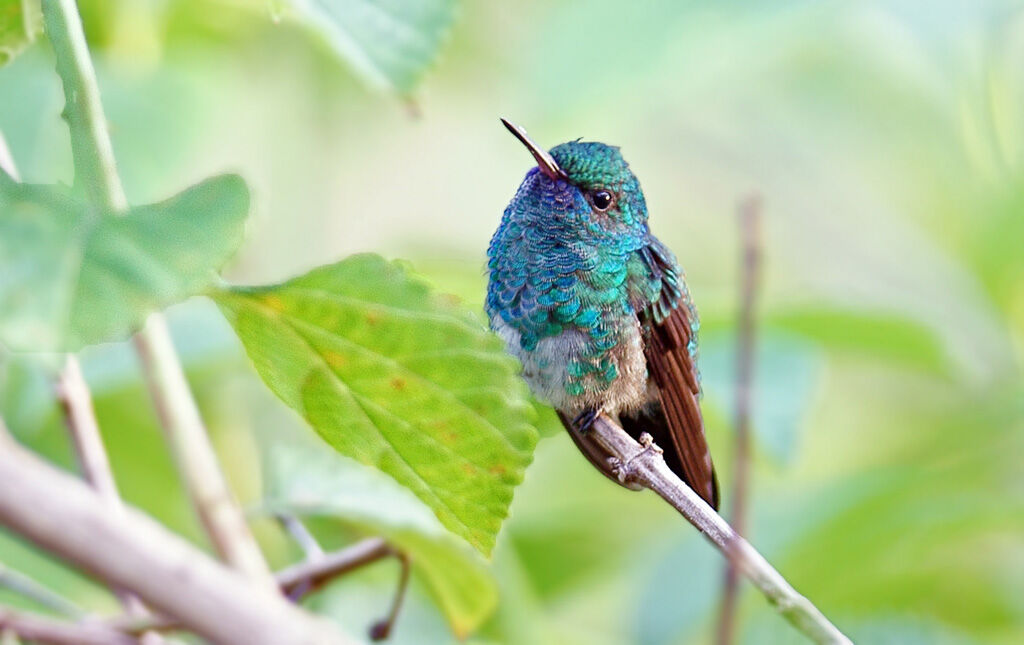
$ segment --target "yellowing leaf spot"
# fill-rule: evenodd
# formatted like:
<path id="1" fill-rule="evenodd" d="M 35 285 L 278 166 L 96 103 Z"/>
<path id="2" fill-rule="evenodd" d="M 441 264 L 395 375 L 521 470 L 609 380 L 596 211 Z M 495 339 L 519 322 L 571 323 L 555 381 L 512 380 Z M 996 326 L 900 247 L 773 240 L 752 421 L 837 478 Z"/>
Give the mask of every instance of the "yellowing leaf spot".
<path id="1" fill-rule="evenodd" d="M 346 356 L 334 351 L 329 350 L 324 353 L 324 360 L 333 368 L 342 368 L 347 362 Z"/>
<path id="2" fill-rule="evenodd" d="M 279 297 L 273 294 L 267 294 L 262 297 L 262 301 L 265 306 L 275 311 L 280 312 L 284 310 L 284 303 Z"/>
<path id="3" fill-rule="evenodd" d="M 390 381 L 390 386 L 396 390 L 400 390 L 404 389 L 406 385 L 406 381 L 400 377 L 396 377 Z"/>

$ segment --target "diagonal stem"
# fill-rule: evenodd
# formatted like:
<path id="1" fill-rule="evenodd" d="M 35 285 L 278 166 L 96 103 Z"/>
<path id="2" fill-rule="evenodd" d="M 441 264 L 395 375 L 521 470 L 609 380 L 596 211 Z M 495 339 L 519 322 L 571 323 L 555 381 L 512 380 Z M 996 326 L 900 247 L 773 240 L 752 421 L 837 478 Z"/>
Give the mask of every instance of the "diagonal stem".
<path id="1" fill-rule="evenodd" d="M 134 637 L 112 628 L 99 621 L 82 620 L 76 623 L 54 619 L 40 614 L 0 606 L 0 633 L 9 633 L 32 642 L 49 645 L 138 645 L 139 641 Z"/>
<path id="2" fill-rule="evenodd" d="M 0 418 L 0 510 L 0 525 L 112 586 L 132 590 L 151 608 L 215 644 L 242 643 L 249 645 L 341 645 L 353 642 L 328 621 L 309 615 L 276 593 L 251 584 L 236 571 L 231 571 L 148 516 L 130 507 L 115 513 L 82 481 L 48 464 L 16 443 L 6 432 Z"/>
<path id="3" fill-rule="evenodd" d="M 156 406 L 159 417 L 196 510 L 218 554 L 228 563 L 268 589 L 276 589 L 270 571 L 237 503 L 230 492 L 187 382 L 164 319 L 160 314 L 152 314 L 135 341 L 151 396 Z"/>
<path id="4" fill-rule="evenodd" d="M 227 486 L 162 316 L 154 313 L 142 331 L 135 338 L 152 395 L 195 507 L 210 538 L 221 557 L 267 589 L 277 589 L 261 552 Z M 54 50 L 57 70 L 62 79 L 66 101 L 64 116 L 69 125 L 76 172 L 76 183 L 86 186 L 96 204 L 109 213 L 121 213 L 127 208 L 127 202 L 117 170 L 95 74 L 75 0 L 42 0 L 45 26 Z"/>
<path id="5" fill-rule="evenodd" d="M 851 641 L 844 635 L 807 599 L 798 593 L 767 560 L 743 538 L 698 495 L 668 468 L 661 451 L 645 433 L 642 446 L 606 415 L 602 414 L 596 418 L 587 434 L 588 440 L 595 442 L 615 460 L 619 478 L 624 483 L 633 483 L 653 491 L 676 509 L 737 567 L 769 601 L 786 620 L 814 642 L 823 645 L 852 645 Z"/>
<path id="6" fill-rule="evenodd" d="M 71 601 L 39 583 L 30 577 L 15 570 L 0 564 L 0 587 L 4 587 L 35 602 L 39 605 L 57 613 L 76 619 L 85 616 L 86 612 L 80 607 Z"/>
<path id="7" fill-rule="evenodd" d="M 100 432 L 94 409 L 90 391 L 82 373 L 80 363 L 74 355 L 68 355 L 64 366 L 57 379 L 57 397 L 62 407 L 83 476 L 97 492 L 103 500 L 113 508 L 121 508 L 121 501 Z"/>
<path id="8" fill-rule="evenodd" d="M 381 538 L 368 538 L 342 550 L 330 553 L 316 559 L 304 561 L 277 572 L 276 579 L 282 590 L 289 594 L 298 587 L 305 584 L 310 585 L 306 592 L 314 590 L 331 580 L 355 569 L 395 554 L 393 548 Z"/>
<path id="9" fill-rule="evenodd" d="M 112 508 L 120 509 L 122 505 L 96 418 L 90 391 L 82 373 L 79 361 L 73 354 L 69 354 L 57 382 L 57 397 L 62 406 L 79 463 L 85 478 Z M 16 181 L 21 181 L 16 165 L 3 137 L 0 132 L 0 168 Z M 126 611 L 137 615 L 145 611 L 138 599 L 129 593 L 117 589 L 117 594 Z M 147 645 L 158 645 L 163 641 L 157 634 L 146 635 Z"/>
<path id="10" fill-rule="evenodd" d="M 753 195 L 743 200 L 738 209 L 739 223 L 742 245 L 740 298 L 737 340 L 735 408 L 735 450 L 732 519 L 732 525 L 738 534 L 747 535 L 746 525 L 750 470 L 750 431 L 755 345 L 755 313 L 760 255 L 759 220 L 761 206 L 759 196 Z M 718 645 L 731 645 L 735 640 L 739 583 L 739 568 L 730 560 L 726 564 L 723 588 L 723 597 L 716 641 Z"/>

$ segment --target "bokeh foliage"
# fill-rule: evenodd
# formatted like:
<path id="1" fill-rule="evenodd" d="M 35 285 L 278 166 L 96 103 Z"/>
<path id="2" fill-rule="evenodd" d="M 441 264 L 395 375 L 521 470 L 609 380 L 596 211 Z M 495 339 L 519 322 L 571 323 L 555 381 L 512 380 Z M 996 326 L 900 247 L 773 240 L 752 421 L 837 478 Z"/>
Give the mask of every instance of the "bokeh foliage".
<path id="1" fill-rule="evenodd" d="M 725 483 L 730 480 L 730 380 L 737 257 L 734 203 L 753 189 L 765 202 L 762 350 L 759 399 L 752 539 L 781 572 L 862 643 L 1017 643 L 1024 639 L 1024 408 L 1024 194 L 1020 191 L 1024 146 L 1024 17 L 1019 2 L 797 1 L 773 3 L 581 2 L 463 3 L 443 56 L 416 92 L 423 118 L 415 121 L 388 95 L 369 91 L 355 67 L 291 11 L 272 12 L 263 1 L 84 2 L 123 179 L 132 203 L 153 203 L 214 172 L 239 171 L 253 187 L 254 211 L 246 243 L 229 276 L 240 284 L 276 283 L 359 250 L 410 258 L 423 276 L 478 310 L 483 295 L 482 250 L 530 160 L 499 126 L 497 116 L 513 117 L 548 145 L 581 136 L 620 144 L 644 184 L 655 230 L 681 257 L 704 321 L 705 406 L 713 452 Z M 557 433 L 540 444 L 488 565 L 447 544 L 454 569 L 478 582 L 439 581 L 420 568 L 409 611 L 398 623 L 396 643 L 443 642 L 489 616 L 474 638 L 493 643 L 706 643 L 717 602 L 720 558 L 657 500 L 610 486 Z M 235 489 L 257 509 L 276 472 L 261 456 L 267 419 L 312 442 L 301 419 L 262 390 L 229 328 L 209 303 L 195 302 L 171 310 L 173 327 Z M 124 496 L 193 539 L 201 539 L 163 450 L 127 347 L 117 344 L 82 353 Z M 0 72 L 0 118 L 2 130 L 28 182 L 71 178 L 60 92 L 45 45 L 36 45 Z M 73 463 L 38 360 L 5 360 L 0 381 L 4 414 L 24 441 L 71 468 Z M 328 546 L 368 533 L 431 535 L 429 508 L 397 494 L 373 517 L 334 501 L 319 510 L 315 530 Z M 324 591 L 309 601 L 356 629 L 376 619 L 388 600 L 395 573 L 383 563 Z M 92 607 L 113 608 L 113 601 L 91 583 L 4 535 L 0 560 L 20 567 Z M 801 641 L 753 594 L 743 602 L 744 642 L 755 644 Z M 258 522 L 260 538 L 277 565 L 299 556 L 274 525 Z M 487 591 L 468 604 L 445 585 L 462 585 Z"/>

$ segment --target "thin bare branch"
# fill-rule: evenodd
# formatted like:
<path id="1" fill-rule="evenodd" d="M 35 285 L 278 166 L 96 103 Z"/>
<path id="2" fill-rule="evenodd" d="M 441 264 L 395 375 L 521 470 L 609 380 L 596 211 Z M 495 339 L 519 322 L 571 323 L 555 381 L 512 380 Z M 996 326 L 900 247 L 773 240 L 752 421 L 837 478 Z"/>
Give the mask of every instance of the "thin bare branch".
<path id="1" fill-rule="evenodd" d="M 389 631 L 400 610 L 408 583 L 411 566 L 407 556 L 395 550 L 381 538 L 368 538 L 336 552 L 325 553 L 279 571 L 274 577 L 282 592 L 294 600 L 298 600 L 305 594 L 320 588 L 332 580 L 365 566 L 390 556 L 397 558 L 401 565 L 400 583 L 387 618 L 379 621 L 378 626 L 387 622 Z M 110 627 L 129 634 L 140 634 L 146 631 L 165 631 L 181 628 L 180 622 L 163 616 L 147 616 L 143 617 L 124 615 L 111 619 L 107 623 Z M 289 517 L 301 526 L 297 519 L 291 516 L 278 516 Z M 303 525 L 302 530 L 308 533 Z"/>
<path id="2" fill-rule="evenodd" d="M 43 607 L 72 618 L 81 618 L 87 613 L 71 601 L 26 575 L 0 564 L 0 585 L 33 601 Z"/>
<path id="3" fill-rule="evenodd" d="M 279 522 L 302 549 L 306 557 L 306 561 L 314 561 L 324 556 L 325 552 L 317 540 L 301 521 L 293 515 L 284 513 L 280 513 L 275 516 Z"/>
<path id="4" fill-rule="evenodd" d="M 322 557 L 293 565 L 282 570 L 276 574 L 276 579 L 282 590 L 289 594 L 297 587 L 304 584 L 311 585 L 307 591 L 315 590 L 334 578 L 396 553 L 392 547 L 381 538 L 368 538 L 342 550 L 326 554 Z"/>
<path id="5" fill-rule="evenodd" d="M 759 274 L 760 246 L 760 218 L 761 203 L 759 195 L 752 195 L 743 200 L 738 207 L 738 215 L 742 246 L 738 331 L 737 336 L 735 407 L 735 449 L 731 523 L 737 534 L 747 535 L 746 524 L 750 469 L 750 426 L 755 348 L 755 313 Z M 739 575 L 737 565 L 730 560 L 726 564 L 721 611 L 716 641 L 720 645 L 730 645 L 735 641 Z"/>
<path id="6" fill-rule="evenodd" d="M 154 313 L 136 339 L 152 394 L 198 513 L 215 547 L 224 559 L 267 589 L 276 589 L 268 567 L 237 505 L 230 495 L 162 316 Z M 75 162 L 76 182 L 86 186 L 97 206 L 114 213 L 124 212 L 128 205 L 117 169 L 97 81 L 75 0 L 43 0 L 43 11 L 46 30 L 54 50 L 57 69 L 62 79 L 67 105 L 64 113 L 69 125 Z"/>
<path id="7" fill-rule="evenodd" d="M 57 397 L 62 406 L 83 475 L 104 500 L 115 509 L 121 509 L 121 501 L 112 472 L 97 421 L 90 392 L 81 370 L 79 362 L 73 354 L 69 354 L 57 382 Z M 20 181 L 16 165 L 0 131 L 0 166 L 16 181 Z M 144 609 L 139 601 L 131 594 L 118 590 L 117 594 L 125 609 L 130 613 L 142 613 Z M 158 645 L 162 642 L 156 634 L 146 638 L 147 645 Z"/>
<path id="8" fill-rule="evenodd" d="M 701 498 L 676 476 L 666 465 L 661 449 L 654 444 L 649 435 L 641 436 L 642 444 L 638 443 L 608 417 L 601 414 L 586 433 L 588 440 L 595 442 L 615 460 L 615 469 L 623 483 L 632 483 L 654 491 L 671 505 L 712 542 L 726 557 L 735 562 L 740 572 L 752 582 L 790 623 L 816 643 L 834 645 L 850 645 L 851 641 L 838 630 L 813 604 L 800 594 L 745 540 Z"/>
<path id="9" fill-rule="evenodd" d="M 101 499 L 115 512 L 123 512 L 123 503 L 117 488 L 95 414 L 91 393 L 85 380 L 78 359 L 73 355 L 68 355 L 64 367 L 58 377 L 57 390 L 58 399 L 62 406 L 79 463 L 85 478 L 96 491 Z M 141 602 L 131 593 L 117 588 L 116 593 L 126 611 L 131 614 L 141 615 L 147 613 Z M 153 634 L 145 637 L 147 645 L 158 645 L 161 641 L 159 635 Z"/>
<path id="10" fill-rule="evenodd" d="M 58 377 L 57 386 L 57 397 L 64 411 L 66 420 L 75 448 L 77 457 L 85 479 L 92 485 L 102 499 L 113 508 L 119 509 L 122 504 L 111 469 L 94 410 L 91 394 L 85 381 L 77 358 L 73 355 L 68 355 L 64 367 Z"/>
<path id="11" fill-rule="evenodd" d="M 297 600 L 332 580 L 345 574 L 389 556 L 395 557 L 400 565 L 399 581 L 387 616 L 374 624 L 369 631 L 372 640 L 381 640 L 388 637 L 402 608 L 410 577 L 411 567 L 408 556 L 396 550 L 380 538 L 369 538 L 337 552 L 325 554 L 314 537 L 298 519 L 289 515 L 278 515 L 279 519 L 302 546 L 307 555 L 306 561 L 280 571 L 276 577 L 279 584 L 288 597 Z"/>
<path id="12" fill-rule="evenodd" d="M 139 645 L 139 640 L 98 621 L 83 620 L 76 622 L 69 622 L 55 619 L 38 614 L 0 606 L 0 632 L 10 632 L 25 640 L 46 645 Z"/>
<path id="13" fill-rule="evenodd" d="M 373 625 L 370 630 L 370 638 L 375 641 L 383 640 L 389 637 L 403 605 L 410 578 L 411 564 L 408 556 L 402 553 L 395 553 L 401 567 L 399 582 L 388 615 Z"/>
<path id="14" fill-rule="evenodd" d="M 114 513 L 93 491 L 77 479 L 55 468 L 0 434 L 0 482 L 0 524 L 112 586 L 130 590 L 157 612 L 179 622 L 183 627 L 217 643 L 246 643 L 250 645 L 298 645 L 350 643 L 334 626 L 299 609 L 278 594 L 250 584 L 237 573 L 227 569 L 144 514 L 129 507 Z"/>
<path id="15" fill-rule="evenodd" d="M 154 314 L 148 319 L 145 328 L 134 338 L 150 392 L 179 469 L 197 512 L 216 550 L 225 561 L 268 589 L 276 589 L 270 570 L 247 524 L 243 513 L 230 492 L 174 348 L 169 331 L 162 315 Z"/>

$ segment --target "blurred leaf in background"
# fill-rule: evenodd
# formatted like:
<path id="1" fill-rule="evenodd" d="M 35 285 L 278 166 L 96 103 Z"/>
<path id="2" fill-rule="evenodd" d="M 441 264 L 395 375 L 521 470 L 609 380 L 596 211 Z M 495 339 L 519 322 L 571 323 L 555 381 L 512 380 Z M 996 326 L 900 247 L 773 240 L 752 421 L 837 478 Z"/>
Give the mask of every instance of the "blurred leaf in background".
<path id="1" fill-rule="evenodd" d="M 164 202 L 130 209 L 124 216 L 98 212 L 72 192 L 57 186 L 22 184 L 0 175 L 0 273 L 0 341 L 12 349 L 26 351 L 77 350 L 86 345 L 121 339 L 138 329 L 147 315 L 199 292 L 215 278 L 215 273 L 239 246 L 250 199 L 244 182 L 239 176 L 227 175 L 205 181 Z"/>
<path id="2" fill-rule="evenodd" d="M 42 18 L 38 0 L 0 0 L 0 66 L 9 62 L 21 51 L 35 40 L 42 30 Z"/>
<path id="3" fill-rule="evenodd" d="M 457 6 L 456 0 L 287 0 L 312 29 L 323 36 L 331 47 L 362 77 L 372 85 L 406 95 L 411 92 L 428 67 L 435 59 L 454 22 Z"/>
<path id="4" fill-rule="evenodd" d="M 410 259 L 431 282 L 478 310 L 484 291 L 483 253 L 504 207 L 530 164 L 496 119 L 515 117 L 547 146 L 580 136 L 620 145 L 643 183 L 654 229 L 680 257 L 701 313 L 706 420 L 721 481 L 730 481 L 730 380 L 738 241 L 733 213 L 736 198 L 755 188 L 765 199 L 762 333 L 787 338 L 759 376 L 763 410 L 784 409 L 755 461 L 750 538 L 786 576 L 859 642 L 1017 645 L 1024 640 L 1024 408 L 1024 273 L 1022 259 L 1024 144 L 1024 7 L 1016 0 L 970 0 L 930 3 L 895 0 L 788 0 L 771 4 L 525 0 L 514 5 L 466 1 L 453 28 L 447 4 L 422 4 L 433 28 L 406 59 L 380 59 L 362 35 L 348 39 L 367 70 L 337 63 L 338 46 L 295 7 L 299 19 L 275 22 L 264 1 L 86 2 L 83 7 L 118 156 L 130 200 L 143 204 L 216 172 L 238 171 L 252 187 L 254 208 L 248 240 L 228 274 L 236 283 L 271 283 L 367 250 Z M 489 565 L 500 599 L 476 638 L 492 643 L 668 644 L 707 643 L 715 619 L 719 557 L 654 496 L 628 493 L 601 479 L 553 424 L 515 496 Z M 258 506 L 264 478 L 251 391 L 234 392 L 228 383 L 251 377 L 238 344 L 207 302 L 200 324 L 184 315 L 194 303 L 172 310 L 172 323 L 229 474 L 244 500 Z M 126 497 L 194 539 L 200 539 L 181 496 L 149 413 L 119 388 L 139 388 L 132 359 L 91 351 L 82 361 L 97 394 L 105 436 Z M 59 91 L 45 47 L 36 44 L 1 70 L 0 122 L 24 176 L 35 183 L 71 177 Z M 24 379 L 8 361 L 3 404 L 29 402 L 11 425 L 32 447 L 71 467 L 59 420 L 47 406 L 45 379 Z M 382 564 L 324 590 L 312 602 L 349 625 L 369 624 L 389 602 L 395 572 Z M 450 642 L 452 610 L 421 570 L 397 642 Z M 90 606 L 113 606 L 89 583 L 5 536 L 0 557 Z M 800 641 L 760 597 L 747 593 L 741 606 L 743 642 L 759 645 Z M 371 529 L 360 510 L 345 505 L 322 517 L 317 536 L 341 544 Z M 402 78 L 426 78 L 415 93 L 424 118 L 411 121 L 393 98 L 365 90 L 365 70 L 403 94 Z M 278 566 L 299 556 L 278 530 L 259 530 L 265 549 Z M 421 70 L 450 29 L 443 62 L 424 77 Z M 385 12 L 367 33 L 404 36 Z M 469 626 L 484 613 L 483 602 L 459 609 Z M 394 499 L 379 512 L 391 518 L 413 512 Z M 345 26 L 345 13 L 321 16 Z"/>

